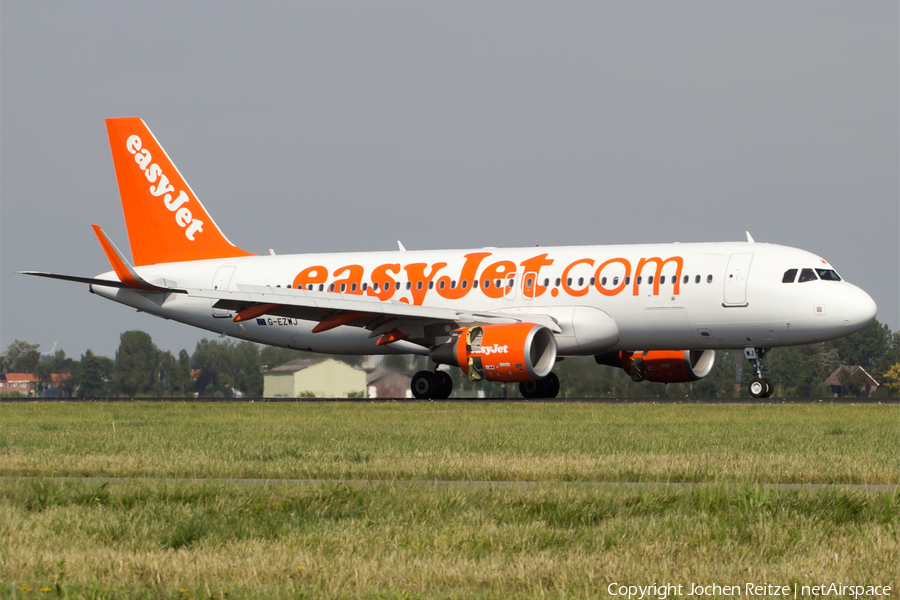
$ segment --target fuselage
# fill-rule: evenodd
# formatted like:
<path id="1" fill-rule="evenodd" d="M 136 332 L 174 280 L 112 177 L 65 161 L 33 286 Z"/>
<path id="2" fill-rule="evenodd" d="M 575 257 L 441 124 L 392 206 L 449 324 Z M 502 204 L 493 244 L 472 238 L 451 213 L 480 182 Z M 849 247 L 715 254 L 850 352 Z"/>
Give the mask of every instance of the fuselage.
<path id="1" fill-rule="evenodd" d="M 804 250 L 764 243 L 730 242 L 413 251 L 255 256 L 168 263 L 135 267 L 143 279 L 168 287 L 239 290 L 241 285 L 268 286 L 326 293 L 360 300 L 462 309 L 473 312 L 548 315 L 558 324 L 559 355 L 590 355 L 613 350 L 714 349 L 800 345 L 841 337 L 863 328 L 875 315 L 876 305 L 863 290 L 841 279 L 824 259 Z M 211 300 L 176 294 L 151 294 L 93 285 L 92 292 L 152 314 L 244 340 L 325 353 L 370 354 L 425 352 L 429 350 L 407 342 L 378 346 L 366 328 L 343 326 L 325 332 L 311 333 L 316 322 L 268 315 L 242 323 L 233 322 L 234 312 L 214 308 Z M 114 271 L 98 277 L 115 281 Z"/>

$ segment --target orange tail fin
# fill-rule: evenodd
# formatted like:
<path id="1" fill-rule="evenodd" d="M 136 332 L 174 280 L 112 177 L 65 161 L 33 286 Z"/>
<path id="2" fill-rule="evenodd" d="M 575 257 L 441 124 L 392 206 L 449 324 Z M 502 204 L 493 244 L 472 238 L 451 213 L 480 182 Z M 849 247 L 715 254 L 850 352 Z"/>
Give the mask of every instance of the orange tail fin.
<path id="1" fill-rule="evenodd" d="M 156 139 L 141 119 L 135 117 L 106 119 L 107 128 L 133 259 L 135 266 L 163 263 L 246 256 L 252 255 L 233 245 L 221 231 L 176 168 Z"/>

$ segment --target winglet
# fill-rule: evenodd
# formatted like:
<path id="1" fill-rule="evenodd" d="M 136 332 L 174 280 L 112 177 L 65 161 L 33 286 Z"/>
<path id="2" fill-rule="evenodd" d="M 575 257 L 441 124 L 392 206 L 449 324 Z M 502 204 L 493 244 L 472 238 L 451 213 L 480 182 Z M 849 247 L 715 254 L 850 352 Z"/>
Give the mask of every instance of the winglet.
<path id="1" fill-rule="evenodd" d="M 397 240 L 398 248 L 399 251 L 402 252 L 406 252 L 406 249 L 400 240 Z"/>
<path id="2" fill-rule="evenodd" d="M 140 277 L 122 254 L 105 233 L 99 225 L 93 224 L 92 227 L 102 247 L 116 274 L 122 283 L 131 288 L 147 291 L 157 291 L 161 288 L 148 283 Z"/>
<path id="3" fill-rule="evenodd" d="M 748 243 L 755 243 L 755 241 L 751 235 L 749 231 L 745 231 Z"/>

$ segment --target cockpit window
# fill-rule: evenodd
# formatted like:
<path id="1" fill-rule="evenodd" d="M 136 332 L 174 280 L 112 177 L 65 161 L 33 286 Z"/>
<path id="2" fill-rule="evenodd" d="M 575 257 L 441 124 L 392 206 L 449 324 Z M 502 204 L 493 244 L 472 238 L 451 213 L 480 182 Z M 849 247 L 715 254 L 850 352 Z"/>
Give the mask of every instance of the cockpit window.
<path id="1" fill-rule="evenodd" d="M 798 269 L 788 269 L 784 274 L 782 281 L 784 283 L 793 283 L 797 275 Z"/>
<path id="2" fill-rule="evenodd" d="M 828 269 L 816 269 L 817 274 L 818 274 L 820 279 L 827 281 L 841 281 L 840 276 L 834 270 Z"/>
<path id="3" fill-rule="evenodd" d="M 800 275 L 798 281 L 800 283 L 818 280 L 813 270 L 814 269 L 805 268 L 801 270 Z"/>

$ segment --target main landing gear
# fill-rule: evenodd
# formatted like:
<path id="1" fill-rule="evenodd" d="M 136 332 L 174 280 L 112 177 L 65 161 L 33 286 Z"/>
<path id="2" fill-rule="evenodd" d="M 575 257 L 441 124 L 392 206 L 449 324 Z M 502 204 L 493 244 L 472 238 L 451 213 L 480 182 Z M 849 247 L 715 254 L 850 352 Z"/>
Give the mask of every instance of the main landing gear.
<path id="1" fill-rule="evenodd" d="M 437 371 L 419 371 L 413 377 L 411 383 L 411 389 L 414 396 L 418 399 L 448 399 L 453 389 L 453 384 L 451 376 L 445 371 Z"/>
<path id="2" fill-rule="evenodd" d="M 558 394 L 560 390 L 560 383 L 556 374 L 552 372 L 545 377 L 539 380 L 523 382 L 519 383 L 519 390 L 523 397 L 528 399 L 537 398 L 555 398 Z"/>
<path id="3" fill-rule="evenodd" d="M 418 371 L 413 377 L 411 383 L 411 391 L 416 399 L 448 399 L 453 389 L 452 377 L 445 371 L 426 371 Z M 544 378 L 536 381 L 523 382 L 518 385 L 523 398 L 555 398 L 560 390 L 560 383 L 557 376 L 552 372 Z"/>
<path id="4" fill-rule="evenodd" d="M 769 349 L 748 347 L 744 349 L 744 356 L 753 366 L 755 377 L 751 380 L 749 388 L 751 396 L 755 398 L 767 398 L 771 397 L 774 391 L 774 386 L 770 380 L 762 377 L 762 372 L 761 361 L 767 353 Z"/>

